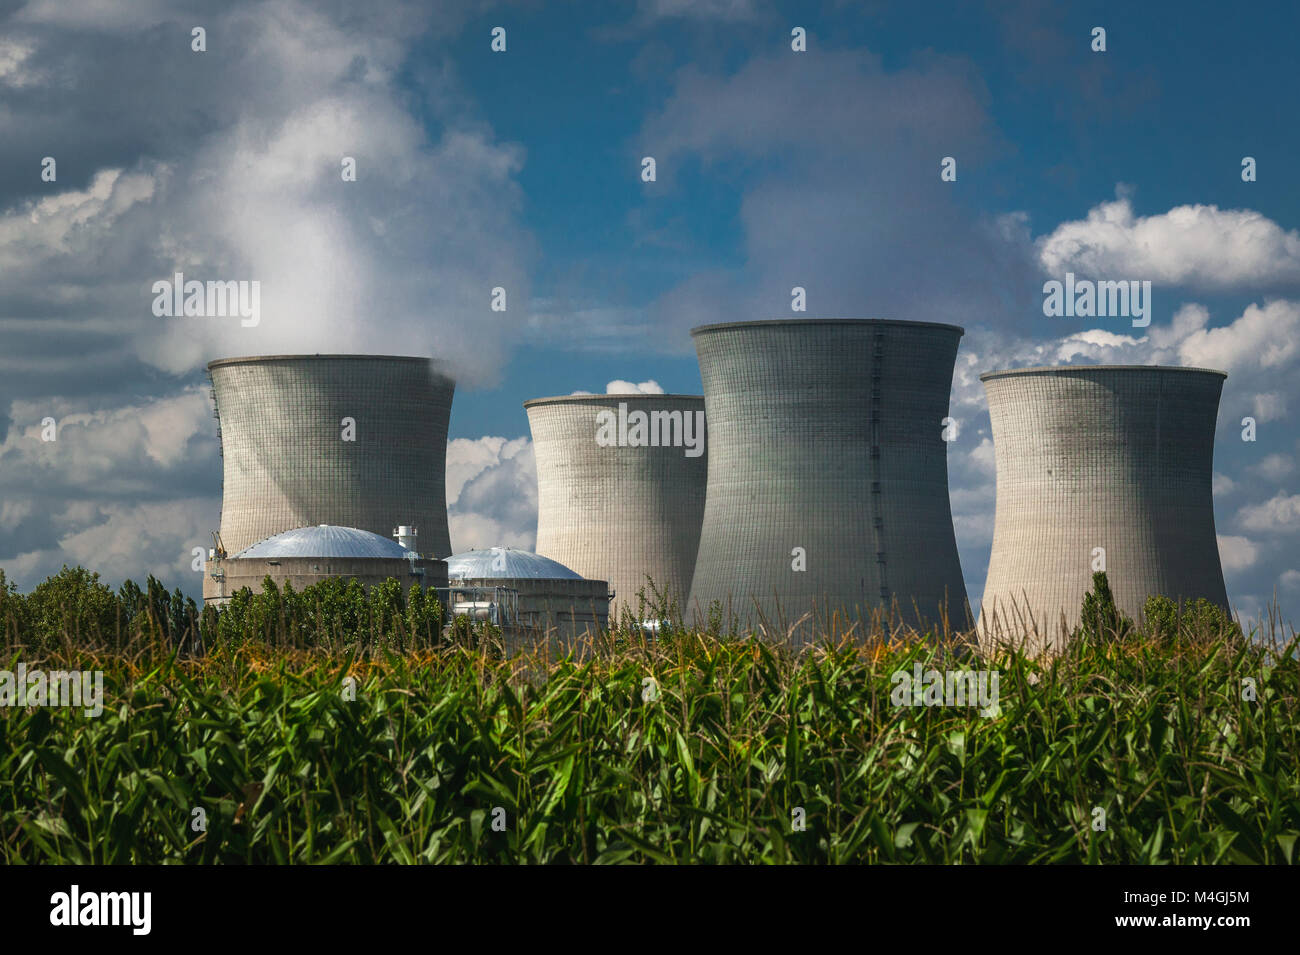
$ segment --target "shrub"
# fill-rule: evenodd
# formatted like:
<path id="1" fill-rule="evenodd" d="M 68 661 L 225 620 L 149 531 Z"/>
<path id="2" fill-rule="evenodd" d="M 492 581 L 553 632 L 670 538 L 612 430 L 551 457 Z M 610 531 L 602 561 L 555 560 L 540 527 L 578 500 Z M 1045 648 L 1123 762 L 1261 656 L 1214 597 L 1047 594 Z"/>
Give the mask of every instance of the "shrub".
<path id="1" fill-rule="evenodd" d="M 1190 637 L 1217 639 L 1221 638 L 1242 639 L 1242 629 L 1232 618 L 1228 611 L 1209 600 L 1200 598 L 1180 606 L 1171 598 L 1164 596 L 1152 596 L 1145 602 L 1144 611 L 1145 628 L 1149 635 L 1157 639 L 1169 639 L 1179 635 Z"/>

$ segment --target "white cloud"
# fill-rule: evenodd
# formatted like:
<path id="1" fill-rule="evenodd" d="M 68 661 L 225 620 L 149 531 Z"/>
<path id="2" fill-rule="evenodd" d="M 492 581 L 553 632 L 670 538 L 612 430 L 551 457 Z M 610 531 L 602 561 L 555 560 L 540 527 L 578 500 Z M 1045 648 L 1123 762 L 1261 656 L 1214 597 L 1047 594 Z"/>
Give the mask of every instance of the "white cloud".
<path id="1" fill-rule="evenodd" d="M 67 563 L 84 565 L 119 583 L 128 576 L 141 580 L 149 574 L 198 594 L 202 579 L 190 567 L 192 547 L 209 547 L 209 531 L 218 524 L 220 468 L 212 408 L 205 388 L 191 387 L 178 392 L 115 407 L 86 411 L 75 398 L 13 402 L 7 414 L 13 423 L 0 447 L 0 526 L 4 531 L 0 553 L 8 576 L 26 590 Z M 55 418 L 55 441 L 43 440 L 42 418 Z"/>
<path id="2" fill-rule="evenodd" d="M 151 574 L 164 581 L 184 581 L 185 589 L 194 592 L 201 590 L 201 571 L 193 571 L 193 549 L 199 547 L 205 556 L 210 545 L 212 502 L 208 499 L 179 499 L 170 501 L 129 504 L 110 504 L 99 511 L 96 522 L 60 539 L 60 546 L 69 563 L 87 567 L 118 583 L 127 576 L 144 578 Z M 119 578 L 111 575 L 121 574 L 123 568 L 130 568 L 130 573 Z M 48 565 L 47 574 L 58 569 Z"/>
<path id="3" fill-rule="evenodd" d="M 1284 372 L 1300 363 L 1300 300 L 1276 299 L 1262 305 L 1250 303 L 1234 321 L 1209 329 L 1210 313 L 1205 306 L 1191 302 L 1182 306 L 1167 325 L 1152 325 L 1142 337 L 1092 328 L 1047 340 L 996 333 L 985 328 L 970 329 L 963 341 L 954 377 L 954 404 L 984 406 L 984 392 L 978 376 L 988 370 L 1036 365 L 1079 364 L 1155 364 L 1206 367 L 1226 371 L 1230 376 L 1227 388 L 1239 388 L 1237 376 L 1250 375 L 1252 385 L 1262 381 L 1281 382 L 1293 390 L 1298 381 Z M 1263 410 L 1274 412 L 1286 408 L 1288 393 L 1279 389 L 1261 394 Z"/>
<path id="4" fill-rule="evenodd" d="M 507 438 L 496 436 L 486 436 L 476 439 L 457 438 L 449 441 L 446 456 L 446 491 L 448 507 L 454 505 L 466 483 L 489 467 L 501 463 L 503 449 L 507 443 Z"/>
<path id="5" fill-rule="evenodd" d="M 531 549 L 535 542 L 537 507 L 536 471 L 532 443 L 527 437 L 511 439 L 495 436 L 485 436 L 478 439 L 456 439 L 448 444 L 448 485 L 449 521 L 453 550 L 457 552 L 495 546 L 508 546 Z"/>
<path id="6" fill-rule="evenodd" d="M 1189 332 L 1178 345 L 1177 351 L 1184 364 L 1221 369 L 1230 372 L 1246 369 L 1275 370 L 1291 365 L 1300 354 L 1300 302 L 1285 300 L 1273 300 L 1262 306 L 1254 304 L 1247 307 L 1239 318 L 1227 326 L 1211 329 L 1202 327 Z"/>
<path id="7" fill-rule="evenodd" d="M 1085 220 L 1066 222 L 1038 241 L 1040 262 L 1047 273 L 1060 276 L 1069 271 L 1089 276 L 1146 280 L 1158 283 L 1213 289 L 1244 288 L 1252 291 L 1261 286 L 1300 284 L 1300 233 L 1285 230 L 1260 213 L 1250 210 L 1222 210 L 1214 205 L 1183 205 L 1153 216 L 1137 216 L 1127 196 L 1091 208 Z"/>
<path id="8" fill-rule="evenodd" d="M 1260 423 L 1279 419 L 1286 415 L 1286 396 L 1278 392 L 1267 392 L 1256 395 L 1253 400 L 1254 416 Z"/>
<path id="9" fill-rule="evenodd" d="M 1216 497 L 1230 493 L 1235 487 L 1235 483 L 1229 476 L 1214 471 L 1212 478 L 1212 494 Z"/>
<path id="10" fill-rule="evenodd" d="M 1246 569 L 1254 564 L 1258 557 L 1258 549 L 1256 545 L 1244 536 L 1236 536 L 1218 535 L 1217 539 L 1220 556 L 1225 571 L 1234 571 Z"/>
<path id="11" fill-rule="evenodd" d="M 205 388 L 191 387 L 178 393 L 110 409 L 84 411 L 71 399 L 41 402 L 19 401 L 12 404 L 9 415 L 15 423 L 0 446 L 0 468 L 8 473 L 0 487 L 13 496 L 60 491 L 67 494 L 92 496 L 134 489 L 146 490 L 162 471 L 191 468 L 196 458 L 216 455 L 216 437 L 211 404 Z M 55 441 L 44 441 L 42 421 L 47 417 L 55 419 Z"/>
<path id="12" fill-rule="evenodd" d="M 284 1 L 204 11 L 210 44 L 228 38 L 220 53 L 190 54 L 187 27 L 171 48 L 156 49 L 158 5 L 82 2 L 28 5 L 28 28 L 55 39 L 22 54 L 21 69 L 55 64 L 65 72 L 70 94 L 38 101 L 21 89 L 0 113 L 0 139 L 29 136 L 23 120 L 77 132 L 78 167 L 61 158 L 59 180 L 0 204 L 0 322 L 46 313 L 91 322 L 112 316 L 116 342 L 132 342 L 136 358 L 174 375 L 192 371 L 209 359 L 232 354 L 373 351 L 376 341 L 401 342 L 404 354 L 435 354 L 454 363 L 462 385 L 494 382 L 527 312 L 534 242 L 521 223 L 523 149 L 497 140 L 446 71 L 419 93 L 427 101 L 417 112 L 398 72 L 425 23 L 440 31 L 444 17 L 413 4 L 387 4 L 357 19 L 347 7 Z M 171 319 L 152 315 L 152 284 L 180 271 L 189 279 L 258 281 L 261 293 L 260 324 L 244 328 L 237 317 Z M 169 84 L 144 85 L 140 71 L 114 71 L 114 56 L 163 57 Z M 134 104 L 125 114 L 100 102 L 109 73 L 125 77 L 110 96 Z M 18 45 L 0 47 L 0 70 L 19 70 Z M 508 311 L 492 311 L 489 291 L 498 285 L 508 290 Z M 70 367 L 84 359 L 92 343 L 76 343 L 64 353 Z M 343 181 L 341 157 L 356 159 L 357 182 Z M 122 33 L 110 43 L 83 41 L 85 31 Z M 88 185 L 64 185 L 81 167 L 93 170 Z M 45 47 L 75 51 L 55 60 Z M 164 12 L 189 23 L 183 11 Z M 124 163 L 121 142 L 132 143 Z M 462 334 L 469 321 L 479 334 Z"/>
<path id="13" fill-rule="evenodd" d="M 1281 492 L 1260 505 L 1248 505 L 1241 508 L 1238 513 L 1238 519 L 1244 527 L 1251 530 L 1270 531 L 1300 531 L 1300 495 L 1291 495 Z"/>
<path id="14" fill-rule="evenodd" d="M 1279 481 L 1294 472 L 1294 461 L 1290 456 L 1282 454 L 1269 454 L 1251 469 L 1255 472 L 1268 480 Z"/>
<path id="15" fill-rule="evenodd" d="M 1281 574 L 1280 581 L 1283 589 L 1290 591 L 1300 591 L 1300 570 L 1290 569 Z"/>
<path id="16" fill-rule="evenodd" d="M 606 394 L 665 394 L 664 389 L 655 380 L 649 380 L 638 383 L 617 379 L 607 383 L 605 391 Z"/>
<path id="17" fill-rule="evenodd" d="M 23 68 L 24 63 L 28 60 L 34 50 L 30 42 L 0 37 L 0 84 L 16 88 L 21 88 L 38 82 L 38 78 Z"/>
<path id="18" fill-rule="evenodd" d="M 984 437 L 976 447 L 969 452 L 969 457 L 971 464 L 977 471 L 990 476 L 994 474 L 996 470 L 994 445 L 990 438 Z"/>

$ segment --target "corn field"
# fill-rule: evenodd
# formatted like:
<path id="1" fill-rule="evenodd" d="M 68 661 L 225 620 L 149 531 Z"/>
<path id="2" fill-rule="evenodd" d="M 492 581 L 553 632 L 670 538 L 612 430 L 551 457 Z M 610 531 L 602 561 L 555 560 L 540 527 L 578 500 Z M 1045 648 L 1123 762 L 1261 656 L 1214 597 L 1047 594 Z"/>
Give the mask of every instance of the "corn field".
<path id="1" fill-rule="evenodd" d="M 104 711 L 97 719 L 67 707 L 8 707 L 0 720 L 0 861 L 14 863 L 1292 863 L 1300 831 L 1300 669 L 1294 632 L 1285 644 L 1186 633 L 1079 640 L 1059 659 L 980 658 L 959 643 L 902 641 L 883 635 L 795 652 L 755 639 L 725 639 L 678 629 L 653 641 L 617 632 L 578 660 L 526 655 L 504 658 L 488 645 L 453 644 L 425 649 L 292 649 L 253 640 L 219 645 L 195 657 L 155 640 L 126 648 L 46 650 L 43 666 L 104 671 Z M 898 705 L 898 674 L 957 669 L 997 672 L 997 706 Z M 10 647 L 1 666 L 34 665 L 29 651 Z"/>

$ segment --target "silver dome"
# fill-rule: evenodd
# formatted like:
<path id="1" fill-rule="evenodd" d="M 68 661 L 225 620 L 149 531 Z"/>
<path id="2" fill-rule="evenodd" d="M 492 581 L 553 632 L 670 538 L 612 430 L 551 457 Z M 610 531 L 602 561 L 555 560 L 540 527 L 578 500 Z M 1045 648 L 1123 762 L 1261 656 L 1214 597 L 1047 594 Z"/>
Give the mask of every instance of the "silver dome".
<path id="1" fill-rule="evenodd" d="M 580 580 L 585 578 L 558 562 L 532 552 L 507 548 L 487 548 L 450 556 L 446 559 L 449 579 L 534 579 L 555 580 L 559 579 Z"/>
<path id="2" fill-rule="evenodd" d="M 236 559 L 251 558 L 292 558 L 299 557 L 322 558 L 403 558 L 407 552 L 396 541 L 371 532 L 355 528 L 323 524 L 290 530 L 270 537 L 252 545 L 235 555 Z"/>

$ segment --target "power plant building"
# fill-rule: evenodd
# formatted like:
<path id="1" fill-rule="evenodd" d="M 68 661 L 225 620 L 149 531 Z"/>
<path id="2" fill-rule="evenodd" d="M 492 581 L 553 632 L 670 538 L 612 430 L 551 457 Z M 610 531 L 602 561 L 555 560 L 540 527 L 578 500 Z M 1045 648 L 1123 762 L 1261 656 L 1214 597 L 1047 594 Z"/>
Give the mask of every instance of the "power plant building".
<path id="1" fill-rule="evenodd" d="M 674 604 L 683 615 L 698 550 L 708 470 L 703 397 L 680 395 L 611 394 L 540 398 L 526 402 L 536 459 L 538 486 L 537 551 L 586 577 L 608 581 L 614 595 L 612 614 L 640 613 L 639 591 L 645 590 L 647 612 Z M 655 609 L 656 588 L 666 603 Z"/>
<path id="2" fill-rule="evenodd" d="M 609 591 L 607 581 L 587 579 L 551 558 L 502 546 L 456 554 L 447 559 L 449 595 L 447 606 L 452 614 L 470 617 L 473 621 L 488 621 L 501 628 L 508 649 L 532 648 L 546 644 L 560 648 L 594 638 L 608 627 Z"/>
<path id="3" fill-rule="evenodd" d="M 426 358 L 361 355 L 295 355 L 219 359 L 208 364 L 223 462 L 223 496 L 220 533 L 225 550 L 233 554 L 284 531 L 323 524 L 363 529 L 384 537 L 398 524 L 414 525 L 425 552 L 440 558 L 450 554 L 445 481 L 448 422 L 455 383 Z"/>
<path id="4" fill-rule="evenodd" d="M 841 631 L 880 610 L 897 612 L 913 625 L 968 627 L 968 608 L 951 516 L 944 431 L 961 328 L 944 324 L 880 320 L 810 320 L 744 321 L 693 328 L 700 365 L 710 440 L 706 503 L 689 604 L 691 612 L 704 617 L 715 603 L 728 621 L 764 626 L 782 635 L 808 613 L 811 617 L 793 635 L 801 641 L 837 622 Z"/>
<path id="5" fill-rule="evenodd" d="M 404 593 L 418 583 L 423 590 L 440 590 L 439 599 L 446 602 L 447 564 L 442 560 L 422 558 L 398 542 L 361 529 L 321 525 L 294 529 L 263 540 L 230 557 L 212 556 L 205 565 L 204 604 L 223 605 L 240 589 L 246 587 L 257 593 L 262 591 L 264 578 L 269 576 L 281 590 L 287 582 L 298 592 L 316 583 L 335 577 L 356 579 L 368 588 L 394 578 L 402 584 Z"/>
<path id="6" fill-rule="evenodd" d="M 1084 595 L 1091 589 L 1093 570 L 1104 569 L 1119 610 L 1139 622 L 1147 596 L 1160 595 L 1183 601 L 1204 598 L 1226 608 L 1227 598 L 1217 544 L 1212 501 L 1212 467 L 1216 418 L 1225 373 L 1206 369 L 1160 366 L 1055 366 L 996 371 L 982 375 L 989 402 L 997 475 L 995 531 L 979 626 L 982 644 L 1013 642 L 1034 651 L 1059 651 L 1078 623 Z"/>

